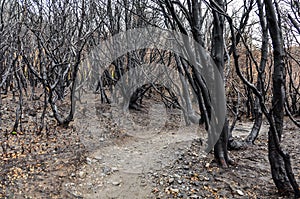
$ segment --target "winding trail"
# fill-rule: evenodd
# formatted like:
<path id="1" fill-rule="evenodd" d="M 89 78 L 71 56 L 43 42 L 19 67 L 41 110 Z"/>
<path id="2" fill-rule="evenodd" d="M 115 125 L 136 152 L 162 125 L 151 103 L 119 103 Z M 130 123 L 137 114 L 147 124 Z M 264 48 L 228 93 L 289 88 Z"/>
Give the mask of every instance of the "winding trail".
<path id="1" fill-rule="evenodd" d="M 178 131 L 174 133 L 172 131 L 154 134 L 147 131 L 142 131 L 137 135 L 127 137 L 117 143 L 100 148 L 94 151 L 88 158 L 88 164 L 82 168 L 85 172 L 82 182 L 79 186 L 81 190 L 80 196 L 84 198 L 144 198 L 149 196 L 153 187 L 147 179 L 147 173 L 154 173 L 171 164 L 174 162 L 180 152 L 189 148 L 192 140 L 199 138 L 199 136 L 195 131 L 186 129 L 185 131 L 181 132 Z"/>
<path id="2" fill-rule="evenodd" d="M 109 198 L 128 199 L 152 198 L 151 193 L 156 185 L 150 180 L 149 176 L 164 170 L 164 168 L 174 164 L 175 160 L 185 151 L 189 150 L 193 140 L 200 139 L 205 140 L 204 134 L 205 130 L 195 126 L 181 127 L 174 130 L 167 130 L 151 128 L 149 129 L 145 123 L 146 119 L 142 114 L 137 114 L 135 119 L 138 119 L 141 125 L 137 129 L 129 123 L 128 125 L 130 129 L 122 136 L 112 140 L 101 135 L 104 133 L 103 126 L 114 126 L 105 120 L 100 123 L 96 123 L 83 117 L 85 125 L 89 128 L 81 127 L 86 130 L 82 132 L 82 138 L 89 152 L 85 163 L 78 169 L 77 173 L 73 175 L 76 181 L 71 181 L 65 182 L 64 186 L 66 190 L 72 197 L 81 198 L 89 198 L 93 199 L 98 198 L 104 199 Z M 245 137 L 250 132 L 252 125 L 238 124 L 233 136 Z M 158 105 L 153 114 L 159 116 L 161 111 Z M 153 122 L 150 127 L 155 126 L 155 123 L 162 123 L 158 120 Z"/>

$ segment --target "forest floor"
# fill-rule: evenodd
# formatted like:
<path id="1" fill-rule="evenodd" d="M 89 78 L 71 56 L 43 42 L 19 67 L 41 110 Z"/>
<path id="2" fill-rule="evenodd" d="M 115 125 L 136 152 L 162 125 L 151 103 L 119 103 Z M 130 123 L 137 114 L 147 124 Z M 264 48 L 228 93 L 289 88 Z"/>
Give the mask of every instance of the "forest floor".
<path id="1" fill-rule="evenodd" d="M 16 103 L 2 95 L 1 117 L 0 156 L 0 198 L 128 198 L 269 198 L 285 198 L 278 195 L 275 186 L 272 181 L 268 159 L 267 138 L 268 125 L 264 123 L 255 145 L 242 150 L 230 151 L 230 156 L 236 161 L 236 165 L 225 169 L 219 168 L 213 159 L 213 154 L 202 153 L 203 147 L 204 129 L 182 126 L 182 118 L 178 117 L 178 111 L 162 111 L 162 106 L 158 103 L 153 110 L 149 110 L 147 104 L 142 111 L 130 111 L 131 123 L 120 125 L 106 110 L 105 106 L 98 106 L 92 103 L 87 103 L 79 108 L 74 121 L 69 128 L 57 127 L 53 118 L 47 112 L 46 129 L 41 134 L 37 134 L 35 130 L 39 122 L 37 119 L 42 109 L 38 103 L 30 104 L 29 108 L 24 110 L 23 131 L 13 132 L 6 130 L 14 121 L 12 116 L 16 108 Z M 290 154 L 295 175 L 298 182 L 300 182 L 300 137 L 299 130 L 287 121 L 284 127 L 283 145 Z M 238 122 L 233 133 L 236 139 L 241 140 L 247 136 L 252 126 L 252 122 Z M 168 121 L 149 121 L 149 111 L 157 118 L 163 114 L 168 115 Z M 156 128 L 160 122 L 164 123 L 161 128 Z M 93 114 L 85 109 L 94 110 Z"/>

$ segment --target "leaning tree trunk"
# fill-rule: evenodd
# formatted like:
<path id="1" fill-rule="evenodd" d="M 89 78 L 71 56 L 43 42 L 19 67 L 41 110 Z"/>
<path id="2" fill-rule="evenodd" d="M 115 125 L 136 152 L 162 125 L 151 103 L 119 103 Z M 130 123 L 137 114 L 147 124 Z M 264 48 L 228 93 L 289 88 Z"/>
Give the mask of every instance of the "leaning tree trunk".
<path id="1" fill-rule="evenodd" d="M 272 110 L 271 110 L 274 123 L 270 128 L 268 133 L 269 139 L 268 138 L 269 159 L 271 167 L 271 171 L 273 180 L 279 192 L 285 192 L 290 189 L 292 184 L 296 197 L 300 197 L 300 191 L 293 174 L 291 166 L 290 159 L 288 154 L 282 151 L 280 145 L 283 129 L 284 108 L 285 98 L 285 74 L 284 55 L 283 42 L 280 29 L 280 25 L 278 22 L 275 11 L 274 5 L 272 4 L 272 0 L 265 0 L 265 6 L 268 25 L 269 31 L 272 41 L 273 46 L 274 66 L 273 75 L 272 73 L 273 85 Z"/>

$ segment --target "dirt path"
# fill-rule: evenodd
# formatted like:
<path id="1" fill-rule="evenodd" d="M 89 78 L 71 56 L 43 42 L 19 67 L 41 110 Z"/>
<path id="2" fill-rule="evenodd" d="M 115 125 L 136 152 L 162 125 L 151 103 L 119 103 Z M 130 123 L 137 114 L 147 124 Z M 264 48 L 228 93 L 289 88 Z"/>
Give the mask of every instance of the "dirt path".
<path id="1" fill-rule="evenodd" d="M 97 146 L 90 143 L 94 148 L 89 154 L 86 162 L 78 171 L 74 176 L 76 180 L 72 182 L 69 181 L 65 183 L 66 190 L 72 197 L 83 198 L 99 198 L 103 199 L 110 198 L 154 198 L 153 189 L 158 186 L 166 186 L 165 183 L 153 181 L 153 176 L 168 175 L 161 173 L 168 172 L 168 168 L 173 168 L 175 161 L 191 148 L 192 143 L 199 139 L 202 136 L 193 127 L 186 127 L 185 129 L 161 132 L 158 133 L 150 130 L 131 131 L 131 134 L 126 134 L 122 137 L 117 137 L 112 143 L 108 137 L 106 140 L 105 136 L 101 136 L 96 139 L 100 140 Z M 238 138 L 243 138 L 247 135 L 251 128 L 251 123 L 247 124 L 243 123 L 237 125 L 234 135 Z M 266 133 L 266 128 L 263 128 L 261 132 Z M 94 131 L 100 128 L 93 127 Z M 168 177 L 167 183 L 171 180 Z M 86 144 L 90 144 L 89 143 L 86 139 Z M 96 132 L 90 132 L 92 135 Z M 94 138 L 89 141 L 95 140 Z"/>
<path id="2" fill-rule="evenodd" d="M 271 178 L 267 154 L 267 125 L 263 126 L 256 145 L 245 150 L 231 152 L 232 157 L 237 160 L 237 165 L 225 170 L 221 169 L 214 163 L 212 154 L 199 154 L 202 148 L 198 138 L 203 138 L 204 129 L 192 127 L 170 128 L 163 128 L 157 129 L 149 127 L 149 119 L 146 113 L 137 112 L 131 114 L 131 118 L 125 130 L 111 120 L 109 114 L 103 113 L 96 122 L 86 116 L 82 117 L 84 122 L 76 122 L 81 133 L 81 140 L 88 151 L 86 162 L 73 173 L 69 179 L 64 182 L 63 188 L 68 197 L 77 198 L 99 198 L 103 199 L 110 198 L 128 198 L 132 199 L 149 198 L 235 198 L 277 198 L 277 193 Z M 233 136 L 237 139 L 242 140 L 248 135 L 252 126 L 251 122 L 237 123 Z M 180 121 L 173 120 L 171 126 L 175 127 Z M 139 122 L 139 127 L 132 125 L 132 121 Z M 161 114 L 160 106 L 157 106 L 157 115 Z M 299 164 L 297 157 L 295 164 Z"/>
<path id="3" fill-rule="evenodd" d="M 189 148 L 193 140 L 199 138 L 199 136 L 195 131 L 186 129 L 186 132 L 172 131 L 157 133 L 149 131 L 141 131 L 137 134 L 133 135 L 128 135 L 107 146 L 95 150 L 87 157 L 87 162 L 78 174 L 81 179 L 79 184 L 66 183 L 66 186 L 71 194 L 87 198 L 144 198 L 149 196 L 153 187 L 146 177 L 148 173 L 152 174 L 173 163 L 179 154 L 186 149 Z M 73 188 L 77 193 L 71 191 Z"/>

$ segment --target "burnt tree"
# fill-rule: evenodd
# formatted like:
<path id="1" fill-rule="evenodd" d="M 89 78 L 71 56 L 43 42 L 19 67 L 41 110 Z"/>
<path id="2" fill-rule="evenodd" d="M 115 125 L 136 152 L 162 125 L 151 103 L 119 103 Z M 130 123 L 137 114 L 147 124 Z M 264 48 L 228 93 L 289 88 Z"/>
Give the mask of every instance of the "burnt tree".
<path id="1" fill-rule="evenodd" d="M 273 82 L 273 87 L 272 91 L 273 95 L 272 100 L 272 110 L 271 116 L 274 121 L 274 126 L 271 125 L 268 134 L 269 140 L 268 138 L 269 159 L 271 167 L 271 171 L 273 180 L 279 192 L 284 192 L 289 190 L 291 184 L 295 193 L 295 198 L 300 197 L 300 191 L 298 185 L 295 180 L 292 170 L 290 160 L 290 155 L 281 150 L 280 144 L 283 132 L 284 105 L 285 103 L 285 71 L 284 56 L 283 41 L 281 33 L 280 24 L 277 18 L 275 8 L 271 0 L 265 0 L 265 7 L 267 19 L 268 27 L 272 42 L 273 48 L 274 64 L 274 68 L 272 76 Z"/>
<path id="2" fill-rule="evenodd" d="M 224 54 L 225 54 L 224 47 L 225 47 L 224 42 L 223 32 L 224 30 L 224 16 L 215 9 L 212 10 L 213 14 L 213 28 L 212 51 L 212 56 L 219 71 L 223 79 L 224 79 L 224 59 L 225 61 Z M 214 153 L 216 160 L 220 163 L 222 167 L 228 167 L 228 165 L 233 163 L 231 159 L 229 158 L 227 146 L 228 142 L 229 127 L 229 123 L 226 115 L 224 126 L 218 141 L 217 142 L 214 147 Z M 223 0 L 218 0 L 215 2 L 211 1 L 212 7 L 213 7 L 217 6 L 223 10 L 224 10 L 224 4 Z"/>

